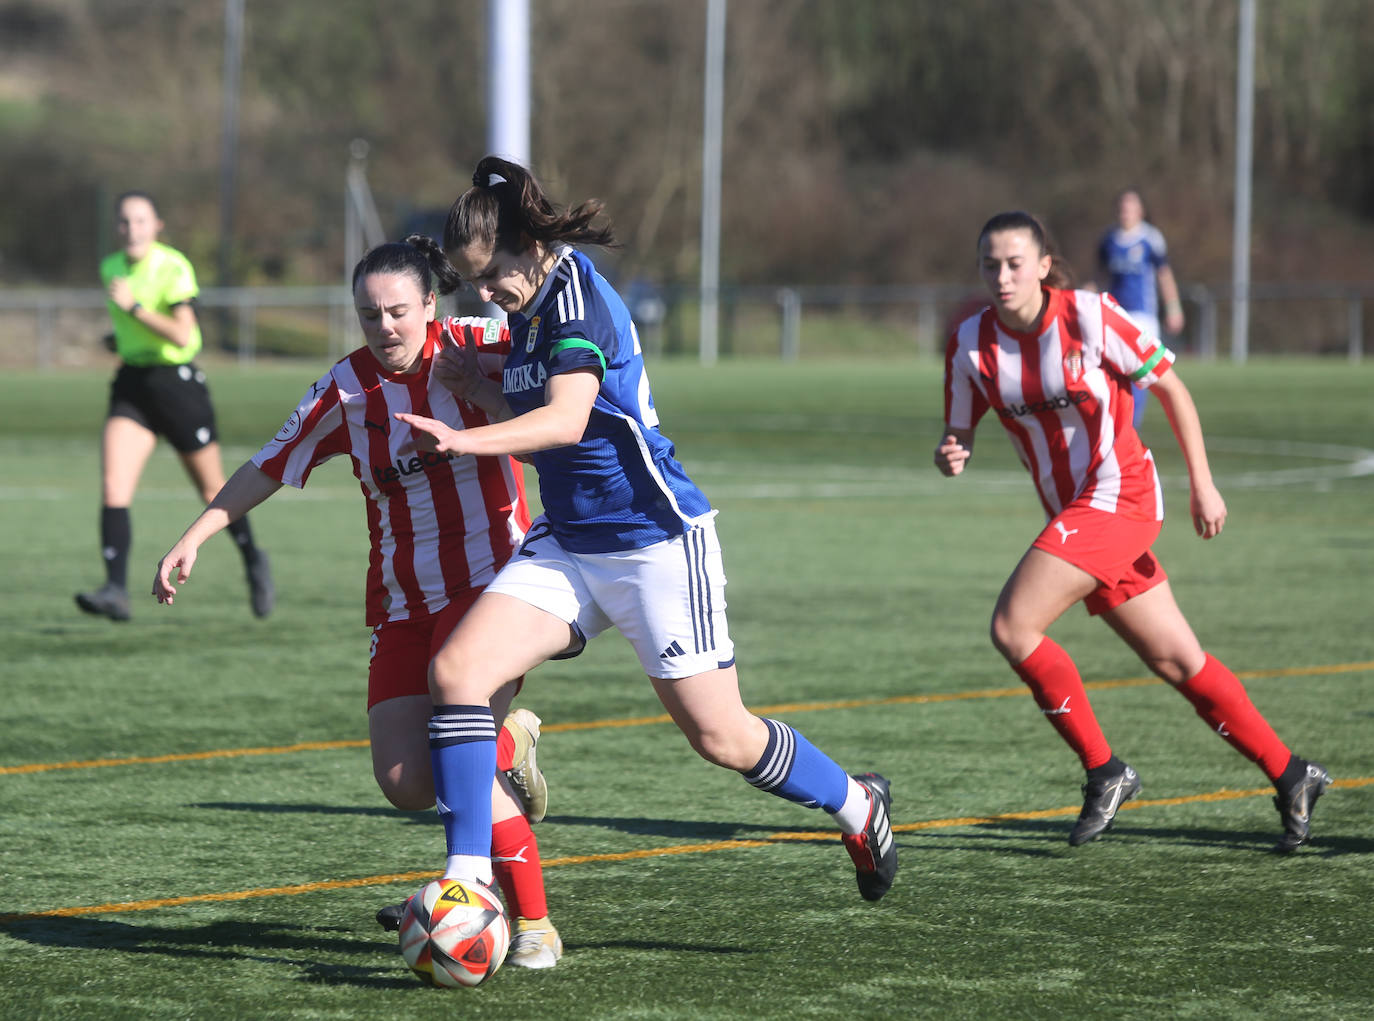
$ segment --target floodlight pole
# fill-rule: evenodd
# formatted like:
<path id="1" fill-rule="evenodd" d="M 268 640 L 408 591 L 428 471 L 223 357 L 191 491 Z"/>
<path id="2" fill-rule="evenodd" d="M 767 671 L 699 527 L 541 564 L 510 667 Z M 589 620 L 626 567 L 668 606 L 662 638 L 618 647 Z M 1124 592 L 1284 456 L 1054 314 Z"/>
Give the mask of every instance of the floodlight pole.
<path id="1" fill-rule="evenodd" d="M 225 0 L 225 34 L 222 91 L 222 130 L 219 191 L 220 205 L 220 232 L 216 283 L 220 288 L 232 286 L 235 194 L 235 170 L 237 157 L 239 106 L 244 16 L 244 0 Z M 221 308 L 217 316 L 222 345 L 228 346 L 229 331 L 228 308 Z"/>
<path id="2" fill-rule="evenodd" d="M 702 364 L 714 364 L 719 357 L 719 310 L 723 97 L 726 15 L 727 0 L 708 0 L 706 29 L 702 181 L 699 357 Z"/>
<path id="3" fill-rule="evenodd" d="M 528 168 L 531 164 L 531 132 L 530 15 L 529 0 L 487 0 L 487 111 L 486 154 L 497 155 Z M 506 315 L 495 303 L 487 302 L 482 305 L 483 314 L 497 320 Z"/>
<path id="4" fill-rule="evenodd" d="M 530 123 L 531 110 L 530 63 L 530 12 L 528 0 L 488 0 L 487 15 L 488 40 L 487 87 L 487 153 L 497 155 L 528 168 L 531 158 Z"/>
<path id="5" fill-rule="evenodd" d="M 242 45 L 244 14 L 244 0 L 225 0 L 225 35 L 222 92 L 222 142 L 220 166 L 220 239 L 217 284 L 222 287 L 231 286 L 232 268 L 235 172 L 238 126 L 238 114 L 242 58 Z"/>
<path id="6" fill-rule="evenodd" d="M 1255 31 L 1255 0 L 1240 0 L 1239 11 L 1236 119 L 1235 198 L 1233 232 L 1233 307 L 1231 353 L 1233 362 L 1245 362 L 1248 356 L 1248 336 L 1251 230 Z"/>

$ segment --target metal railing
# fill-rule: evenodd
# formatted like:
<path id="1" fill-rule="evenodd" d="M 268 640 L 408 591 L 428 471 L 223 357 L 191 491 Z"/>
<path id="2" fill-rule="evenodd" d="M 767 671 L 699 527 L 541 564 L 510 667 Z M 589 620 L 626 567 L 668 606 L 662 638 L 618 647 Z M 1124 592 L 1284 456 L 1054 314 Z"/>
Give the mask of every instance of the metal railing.
<path id="1" fill-rule="evenodd" d="M 304 353 L 339 358 L 362 341 L 348 287 L 337 286 L 204 288 L 196 300 L 208 346 L 214 333 L 219 335 L 219 347 L 231 349 L 242 363 L 252 363 L 258 355 L 261 312 L 265 309 L 299 309 L 316 317 L 323 310 L 325 321 L 314 326 L 323 343 Z M 57 366 L 61 350 L 73 346 L 94 347 L 95 341 L 109 330 L 105 292 L 97 288 L 56 288 L 0 291 L 0 342 L 15 356 L 27 337 L 32 347 L 32 363 L 43 369 Z M 30 318 L 32 332 L 24 330 L 23 318 Z"/>
<path id="2" fill-rule="evenodd" d="M 980 300 L 975 288 L 954 285 L 864 286 L 722 287 L 722 356 L 747 348 L 791 360 L 802 358 L 806 323 L 820 323 L 810 335 L 842 336 L 847 324 L 880 319 L 893 328 L 901 348 L 923 356 L 937 356 L 956 317 L 975 310 Z M 340 357 L 362 342 L 347 287 L 338 286 L 205 288 L 197 300 L 207 344 L 247 364 L 262 356 Z M 1268 339 L 1250 350 L 1342 354 L 1353 363 L 1364 359 L 1364 305 L 1374 299 L 1374 283 L 1283 283 L 1250 285 L 1248 299 L 1263 312 L 1251 319 L 1251 331 L 1268 330 Z M 6 363 L 52 368 L 76 360 L 76 352 L 97 350 L 99 337 L 109 331 L 105 294 L 97 288 L 0 289 L 0 355 Z M 681 323 L 666 340 L 671 324 L 699 312 L 694 288 L 660 288 L 650 300 L 631 301 L 646 349 L 653 354 L 694 354 Z M 1191 285 L 1183 293 L 1189 321 L 1184 336 L 1169 343 L 1198 357 L 1211 360 L 1223 354 L 1217 338 L 1233 299 L 1229 285 Z M 296 309 L 290 329 L 267 321 L 287 315 Z M 825 349 L 831 353 L 844 350 L 833 338 Z M 295 343 L 284 342 L 281 335 L 295 332 Z M 458 302 L 449 298 L 445 310 L 457 310 Z M 748 346 L 735 335 L 750 334 Z"/>

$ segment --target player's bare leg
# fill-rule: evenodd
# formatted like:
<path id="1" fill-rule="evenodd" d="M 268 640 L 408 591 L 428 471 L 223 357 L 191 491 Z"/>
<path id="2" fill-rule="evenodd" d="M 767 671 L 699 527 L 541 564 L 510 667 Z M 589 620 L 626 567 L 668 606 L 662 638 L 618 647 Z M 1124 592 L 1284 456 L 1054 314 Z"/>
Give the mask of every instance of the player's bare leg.
<path id="1" fill-rule="evenodd" d="M 1166 581 L 1102 615 L 1106 621 L 1157 675 L 1175 687 L 1190 703 L 1211 729 L 1262 770 L 1276 788 L 1275 804 L 1285 831 L 1273 849 L 1279 853 L 1291 853 L 1308 841 L 1312 808 L 1333 780 L 1322 765 L 1294 755 L 1251 701 L 1241 681 L 1224 664 L 1205 652 L 1183 615 Z"/>
<path id="2" fill-rule="evenodd" d="M 993 614 L 990 627 L 992 641 L 1030 690 L 1042 713 L 1079 758 L 1086 773 L 1083 808 L 1068 838 L 1071 847 L 1087 843 L 1110 829 L 1121 805 L 1140 793 L 1140 777 L 1129 765 L 1115 756 L 1099 725 L 1075 663 L 1065 650 L 1050 638 L 1046 631 L 1065 611 L 1091 593 L 1099 584 L 1088 572 L 1038 548 L 1029 549 L 1004 586 Z"/>

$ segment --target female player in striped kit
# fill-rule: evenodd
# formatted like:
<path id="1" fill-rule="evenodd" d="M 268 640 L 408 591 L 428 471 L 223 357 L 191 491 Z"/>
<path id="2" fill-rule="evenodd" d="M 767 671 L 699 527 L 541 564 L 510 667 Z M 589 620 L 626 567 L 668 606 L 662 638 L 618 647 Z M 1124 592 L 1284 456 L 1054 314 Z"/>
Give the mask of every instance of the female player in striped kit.
<path id="1" fill-rule="evenodd" d="M 1177 605 L 1163 570 L 1150 548 L 1162 526 L 1162 493 L 1152 457 L 1129 422 L 1130 384 L 1149 387 L 1160 400 L 1187 463 L 1191 486 L 1190 511 L 1197 534 L 1206 540 L 1220 534 L 1228 512 L 1210 474 L 1199 417 L 1188 391 L 1172 367 L 1173 356 L 1156 337 L 1143 333 L 1110 296 L 1069 289 L 1068 273 L 1051 253 L 1042 224 L 1024 211 L 993 216 L 978 235 L 980 273 L 993 305 L 961 323 L 949 342 L 945 377 L 946 431 L 935 451 L 935 464 L 947 477 L 961 474 L 971 457 L 975 427 L 989 408 L 996 413 L 1033 479 L 1049 521 L 1017 566 L 999 596 L 991 623 L 992 641 L 1031 690 L 1043 713 L 1078 755 L 1087 773 L 1084 807 L 1068 841 L 1076 847 L 1108 830 L 1119 806 L 1141 790 L 1138 774 L 1114 755 L 1095 718 L 1074 661 L 1045 632 L 1060 615 L 1080 600 L 1123 638 L 1151 670 L 1183 694 L 1207 723 L 1262 770 L 1275 785 L 1284 832 L 1274 850 L 1289 853 L 1308 840 L 1311 807 L 1332 781 L 1322 766 L 1293 755 L 1250 701 L 1236 675 L 1204 651 Z"/>
<path id="2" fill-rule="evenodd" d="M 316 466 L 340 454 L 350 457 L 366 503 L 371 549 L 367 579 L 366 620 L 373 629 L 368 692 L 369 729 L 375 777 L 385 796 L 400 809 L 421 810 L 435 804 L 427 736 L 432 704 L 428 693 L 428 661 L 486 585 L 513 554 L 529 524 L 521 467 L 507 457 L 455 458 L 414 452 L 409 430 L 393 423 L 399 410 L 441 414 L 470 428 L 488 424 L 490 409 L 505 409 L 496 383 L 474 373 L 455 394 L 434 363 L 444 347 L 466 347 L 479 369 L 498 367 L 509 344 L 503 324 L 485 318 L 437 319 L 433 276 L 446 294 L 460 283 L 432 238 L 414 237 L 373 248 L 354 269 L 354 297 L 366 344 L 337 363 L 311 387 L 274 438 L 240 468 L 159 564 L 152 591 L 160 602 L 173 603 L 177 585 L 188 580 L 202 542 L 287 484 L 302 488 Z M 501 733 L 501 753 L 485 774 L 495 821 L 484 837 L 497 862 L 496 874 L 514 925 L 508 963 L 522 967 L 551 968 L 561 955 L 561 940 L 548 918 L 538 847 L 525 813 L 501 770 L 520 769 L 532 819 L 543 818 L 545 789 L 532 757 L 540 721 L 527 710 L 517 710 Z M 494 700 L 499 725 L 520 682 L 505 678 Z M 390 929 L 399 924 L 399 911 L 389 907 L 377 919 Z"/>
<path id="3" fill-rule="evenodd" d="M 487 801 L 476 778 L 492 771 L 495 731 L 490 701 L 508 676 L 520 676 L 550 658 L 577 654 L 589 638 L 614 625 L 631 642 L 660 700 L 698 753 L 713 763 L 738 771 L 754 786 L 794 802 L 827 809 L 841 829 L 863 898 L 879 900 L 897 873 L 897 849 L 890 829 L 888 781 L 874 773 L 851 777 L 787 724 L 754 716 L 741 701 L 725 609 L 722 558 L 710 504 L 676 460 L 673 444 L 660 432 L 636 331 L 624 302 L 573 243 L 613 244 L 611 229 L 593 225 L 601 204 L 589 201 L 568 212 L 552 205 L 527 169 L 490 155 L 476 167 L 473 186 L 452 205 L 445 230 L 444 250 L 462 277 L 507 312 L 512 340 L 502 379 L 512 418 L 480 429 L 452 429 L 434 416 L 401 414 L 425 448 L 453 455 L 525 454 L 538 472 L 544 514 L 532 526 L 521 548 L 465 616 L 433 661 L 432 688 L 436 703 L 430 734 L 439 799 L 452 810 L 445 818 L 449 876 L 482 880 L 490 868 L 486 851 Z"/>

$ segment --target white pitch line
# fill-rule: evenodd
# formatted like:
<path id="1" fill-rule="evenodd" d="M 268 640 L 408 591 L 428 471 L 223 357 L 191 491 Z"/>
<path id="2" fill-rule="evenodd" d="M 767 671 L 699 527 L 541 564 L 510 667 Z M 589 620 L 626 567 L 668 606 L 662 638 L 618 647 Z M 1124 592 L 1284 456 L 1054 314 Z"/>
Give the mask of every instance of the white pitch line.
<path id="1" fill-rule="evenodd" d="M 739 500 L 892 498 L 937 492 L 952 484 L 999 492 L 1026 488 L 1026 475 L 1018 470 L 972 470 L 956 483 L 939 475 L 933 467 L 869 466 L 836 463 L 808 464 L 698 462 L 687 459 L 686 468 L 717 499 Z M 1222 437 L 1208 440 L 1208 451 L 1276 458 L 1300 458 L 1331 463 L 1218 474 L 1215 479 L 1220 490 L 1281 488 L 1291 486 L 1329 486 L 1332 482 L 1374 475 L 1374 450 L 1350 445 Z M 0 486 L 0 502 L 53 502 L 84 498 L 97 488 L 97 481 L 84 479 L 69 486 Z M 358 490 L 354 486 L 325 484 L 287 491 L 289 499 L 324 501 L 357 499 Z M 141 487 L 137 499 L 152 501 L 189 501 L 190 495 L 187 487 Z M 751 427 L 817 431 L 816 423 L 784 417 L 751 418 Z M 1166 489 L 1187 491 L 1187 476 L 1167 475 L 1162 478 Z M 18 443 L 0 441 L 0 453 L 9 454 Z M 820 424 L 820 431 L 838 431 L 838 422 Z M 872 422 L 848 432 L 875 432 Z M 238 461 L 254 452 L 245 450 Z"/>

